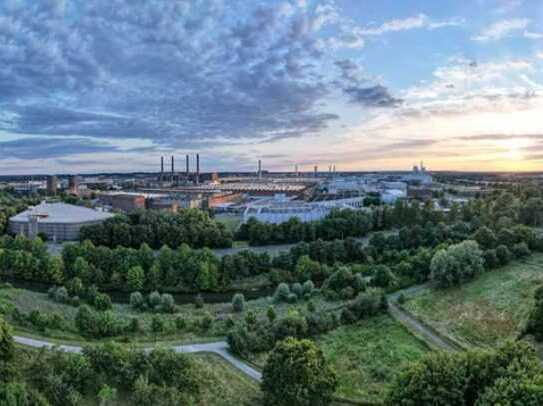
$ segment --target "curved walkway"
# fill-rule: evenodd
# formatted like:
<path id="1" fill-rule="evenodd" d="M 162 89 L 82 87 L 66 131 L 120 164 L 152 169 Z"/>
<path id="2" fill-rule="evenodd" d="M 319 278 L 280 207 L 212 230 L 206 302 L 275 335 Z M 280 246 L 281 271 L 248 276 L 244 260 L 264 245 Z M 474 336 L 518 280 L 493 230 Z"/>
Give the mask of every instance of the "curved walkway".
<path id="1" fill-rule="evenodd" d="M 230 364 L 251 378 L 257 381 L 261 380 L 262 376 L 260 372 L 230 354 L 228 350 L 228 344 L 224 341 L 199 344 L 172 346 L 168 347 L 179 353 L 213 353 L 218 355 Z M 19 344 L 35 348 L 44 348 L 51 349 L 56 348 L 62 351 L 73 353 L 81 353 L 83 348 L 79 346 L 56 344 L 42 340 L 19 336 L 13 336 L 14 341 Z M 148 347 L 144 350 L 150 350 L 154 347 Z"/>
<path id="2" fill-rule="evenodd" d="M 415 316 L 398 305 L 397 300 L 401 295 L 410 296 L 433 287 L 431 283 L 416 285 L 396 292 L 391 294 L 387 295 L 388 305 L 388 311 L 391 316 L 413 333 L 417 335 L 425 341 L 432 347 L 447 351 L 461 351 L 465 349 L 453 340 L 439 333 L 432 327 L 418 320 Z"/>

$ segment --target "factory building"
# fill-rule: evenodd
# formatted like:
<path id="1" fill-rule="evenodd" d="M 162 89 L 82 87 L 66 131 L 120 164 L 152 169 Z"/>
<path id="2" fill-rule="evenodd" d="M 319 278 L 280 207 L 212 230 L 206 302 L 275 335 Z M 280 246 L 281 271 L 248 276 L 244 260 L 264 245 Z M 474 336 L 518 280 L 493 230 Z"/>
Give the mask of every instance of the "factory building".
<path id="1" fill-rule="evenodd" d="M 319 220 L 327 216 L 333 208 L 344 209 L 366 210 L 363 206 L 363 197 L 358 197 L 315 202 L 289 201 L 285 195 L 283 199 L 273 199 L 269 201 L 261 201 L 247 207 L 243 215 L 243 222 L 246 222 L 253 217 L 262 222 L 277 224 L 287 221 L 292 218 L 297 217 L 300 221 L 305 222 Z"/>
<path id="2" fill-rule="evenodd" d="M 81 226 L 98 224 L 113 216 L 112 214 L 91 209 L 84 207 L 60 203 L 48 203 L 44 202 L 36 206 L 31 208 L 10 218 L 9 223 L 9 228 L 11 233 L 24 235 L 29 238 L 34 238 L 40 233 L 45 234 L 49 240 L 57 242 L 61 241 L 78 240 Z"/>

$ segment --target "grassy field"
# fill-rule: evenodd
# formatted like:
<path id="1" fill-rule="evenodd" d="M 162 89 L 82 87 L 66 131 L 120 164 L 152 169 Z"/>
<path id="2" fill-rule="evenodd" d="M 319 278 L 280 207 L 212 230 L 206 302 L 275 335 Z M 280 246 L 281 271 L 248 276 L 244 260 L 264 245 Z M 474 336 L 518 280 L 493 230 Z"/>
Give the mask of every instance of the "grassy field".
<path id="1" fill-rule="evenodd" d="M 543 255 L 534 255 L 525 261 L 514 263 L 503 268 L 483 274 L 475 280 L 456 288 L 443 290 L 431 289 L 417 293 L 405 303 L 404 307 L 422 319 L 442 333 L 448 335 L 467 346 L 493 346 L 497 343 L 506 339 L 515 337 L 520 331 L 533 304 L 533 292 L 543 281 Z"/>
<path id="2" fill-rule="evenodd" d="M 362 321 L 354 325 L 341 327 L 320 337 L 317 342 L 332 366 L 338 374 L 339 386 L 337 392 L 338 396 L 351 399 L 360 399 L 374 401 L 381 400 L 386 387 L 396 372 L 405 364 L 420 359 L 428 350 L 427 346 L 415 338 L 403 327 L 387 315 L 383 315 Z"/>
<path id="3" fill-rule="evenodd" d="M 113 311 L 118 317 L 127 321 L 131 318 L 138 317 L 143 332 L 116 337 L 119 341 L 145 345 L 159 341 L 166 344 L 179 344 L 223 340 L 228 331 L 225 320 L 230 317 L 234 320 L 244 317 L 247 311 L 254 311 L 258 318 L 265 319 L 268 307 L 273 305 L 277 315 L 281 316 L 292 310 L 304 311 L 307 306 L 307 301 L 301 301 L 293 304 L 283 303 L 274 303 L 271 297 L 267 297 L 245 302 L 245 309 L 244 313 L 233 313 L 231 303 L 206 303 L 203 307 L 198 309 L 193 304 L 177 305 L 175 314 L 157 314 L 150 312 L 140 312 L 133 309 L 128 304 L 113 304 Z M 1 288 L 0 293 L 0 314 L 4 313 L 19 334 L 23 334 L 37 338 L 48 338 L 58 342 L 85 343 L 92 341 L 80 335 L 74 322 L 77 311 L 76 307 L 54 301 L 49 298 L 47 294 L 24 289 L 10 288 Z M 35 310 L 50 314 L 55 313 L 61 315 L 67 322 L 67 328 L 63 330 L 56 330 L 48 329 L 41 331 L 30 325 L 22 325 L 17 323 L 9 316 L 14 308 L 25 314 Z M 342 302 L 328 302 L 318 296 L 311 299 L 318 310 L 325 310 L 341 306 Z M 152 318 L 156 316 L 164 319 L 169 326 L 163 333 L 151 333 Z M 214 321 L 211 328 L 205 330 L 199 327 L 199 322 L 206 315 L 210 315 Z M 188 326 L 180 330 L 174 327 L 175 318 L 183 318 Z"/>
<path id="4" fill-rule="evenodd" d="M 199 354 L 194 356 L 197 362 L 203 371 L 204 381 L 202 385 L 204 392 L 202 398 L 201 405 L 233 406 L 236 405 L 256 405 L 261 404 L 261 393 L 258 383 L 254 381 L 239 371 L 228 364 L 215 354 Z"/>
<path id="5" fill-rule="evenodd" d="M 242 220 L 242 219 L 241 215 L 225 214 L 218 214 L 215 216 L 215 220 L 220 223 L 224 224 L 227 230 L 233 233 L 235 233 L 240 225 Z"/>
<path id="6" fill-rule="evenodd" d="M 347 326 L 343 326 L 331 332 L 324 334 L 316 339 L 316 342 L 323 351 L 327 359 L 338 375 L 339 386 L 335 394 L 341 398 L 357 401 L 378 401 L 382 400 L 387 385 L 402 366 L 410 362 L 418 360 L 429 351 L 428 347 L 412 335 L 402 326 L 388 315 L 382 315 Z M 260 353 L 250 359 L 260 369 L 265 365 L 267 353 Z"/>

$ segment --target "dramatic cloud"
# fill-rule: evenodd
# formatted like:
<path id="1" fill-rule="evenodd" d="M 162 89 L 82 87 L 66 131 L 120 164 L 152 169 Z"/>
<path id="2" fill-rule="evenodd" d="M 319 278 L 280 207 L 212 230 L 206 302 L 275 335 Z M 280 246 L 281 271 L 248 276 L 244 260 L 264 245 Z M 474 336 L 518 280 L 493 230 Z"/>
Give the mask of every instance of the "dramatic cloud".
<path id="1" fill-rule="evenodd" d="M 402 101 L 401 99 L 397 99 L 390 95 L 388 89 L 381 85 L 377 85 L 369 87 L 348 87 L 343 90 L 352 97 L 352 101 L 370 107 L 394 107 L 399 105 Z"/>
<path id="2" fill-rule="evenodd" d="M 478 41 L 495 41 L 509 36 L 516 32 L 520 31 L 525 30 L 530 23 L 530 20 L 526 18 L 516 18 L 514 19 L 509 19 L 498 21 L 492 24 L 484 29 L 476 36 L 472 37 L 473 40 Z"/>
<path id="3" fill-rule="evenodd" d="M 50 137 L 46 138 L 40 137 L 33 137 L 31 138 L 24 138 L 17 140 L 4 142 L 0 142 L 0 156 L 4 157 L 24 159 L 43 159 L 54 158 L 76 154 L 90 154 L 117 151 L 117 149 L 110 144 L 91 140 L 84 138 L 67 138 Z"/>

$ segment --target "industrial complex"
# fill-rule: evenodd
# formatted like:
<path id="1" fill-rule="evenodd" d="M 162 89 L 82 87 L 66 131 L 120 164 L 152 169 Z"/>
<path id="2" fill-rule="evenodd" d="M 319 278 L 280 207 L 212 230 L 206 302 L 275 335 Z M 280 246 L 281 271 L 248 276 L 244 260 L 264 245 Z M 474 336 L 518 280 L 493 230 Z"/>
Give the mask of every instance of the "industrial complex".
<path id="1" fill-rule="evenodd" d="M 165 170 L 165 157 L 160 158 L 160 172 L 125 175 L 49 175 L 38 180 L 32 179 L 25 182 L 12 182 L 8 185 L 20 193 L 39 193 L 49 200 L 10 219 L 10 230 L 15 234 L 21 233 L 31 236 L 42 232 L 51 240 L 59 241 L 77 239 L 81 225 L 93 224 L 104 220 L 117 213 L 129 213 L 136 210 L 149 209 L 173 212 L 186 208 L 199 208 L 234 214 L 240 217 L 244 222 L 253 217 L 263 222 L 278 223 L 297 217 L 302 221 L 313 221 L 324 217 L 334 208 L 364 209 L 376 201 L 392 205 L 397 199 L 412 199 L 425 200 L 432 199 L 434 193 L 432 177 L 422 162 L 408 172 L 350 173 L 336 172 L 336 165 L 328 165 L 328 172 L 319 172 L 316 164 L 311 172 L 301 172 L 296 164 L 293 172 L 273 173 L 263 170 L 263 162 L 259 159 L 253 173 L 220 173 L 214 172 L 200 173 L 200 154 L 195 154 L 192 161 L 196 164 L 191 169 L 191 155 L 185 155 L 185 164 L 182 171 L 176 171 L 174 156 L 169 159 L 170 166 L 169 171 Z M 89 208 L 62 203 L 58 196 L 71 196 L 76 199 L 82 199 Z"/>

